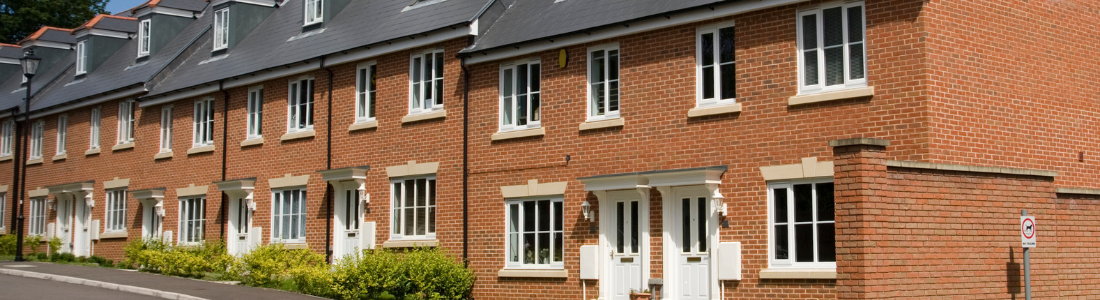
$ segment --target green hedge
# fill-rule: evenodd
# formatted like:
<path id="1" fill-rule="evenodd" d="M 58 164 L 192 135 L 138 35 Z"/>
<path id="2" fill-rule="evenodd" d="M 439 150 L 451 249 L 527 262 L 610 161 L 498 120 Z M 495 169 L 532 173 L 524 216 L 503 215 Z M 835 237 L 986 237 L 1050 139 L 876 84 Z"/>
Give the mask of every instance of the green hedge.
<path id="1" fill-rule="evenodd" d="M 226 245 L 221 241 L 206 242 L 195 245 L 172 246 L 155 239 L 130 242 L 123 248 L 126 255 L 126 260 L 120 263 L 125 267 L 174 276 L 194 278 L 204 278 L 210 273 L 223 273 L 233 262 L 233 258 L 226 254 Z"/>

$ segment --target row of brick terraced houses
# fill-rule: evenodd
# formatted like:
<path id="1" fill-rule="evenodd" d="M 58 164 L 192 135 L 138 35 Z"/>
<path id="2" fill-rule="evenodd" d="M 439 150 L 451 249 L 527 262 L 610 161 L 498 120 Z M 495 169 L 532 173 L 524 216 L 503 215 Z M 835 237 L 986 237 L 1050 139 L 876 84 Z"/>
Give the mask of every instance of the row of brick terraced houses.
<path id="1" fill-rule="evenodd" d="M 474 299 L 626 299 L 630 291 L 659 287 L 662 299 L 1022 298 L 1018 222 L 1022 208 L 1038 216 L 1039 245 L 1031 254 L 1034 293 L 1040 299 L 1100 298 L 1100 172 L 1097 35 L 1099 4 L 1083 1 L 874 0 L 852 1 L 756 0 L 375 0 L 152 0 L 124 13 L 98 16 L 75 30 L 45 27 L 16 45 L 0 45 L 0 170 L 0 203 L 0 233 L 15 234 L 17 206 L 23 206 L 24 234 L 61 238 L 63 252 L 121 259 L 123 244 L 140 239 L 160 239 L 176 245 L 224 239 L 234 256 L 273 242 L 339 257 L 361 249 L 442 247 L 475 270 Z M 23 122 L 26 81 L 17 63 L 27 50 L 44 59 L 31 83 L 30 121 Z M 12 159 L 23 128 L 29 133 L 21 159 Z M 14 170 L 26 164 L 26 184 L 18 188 Z"/>

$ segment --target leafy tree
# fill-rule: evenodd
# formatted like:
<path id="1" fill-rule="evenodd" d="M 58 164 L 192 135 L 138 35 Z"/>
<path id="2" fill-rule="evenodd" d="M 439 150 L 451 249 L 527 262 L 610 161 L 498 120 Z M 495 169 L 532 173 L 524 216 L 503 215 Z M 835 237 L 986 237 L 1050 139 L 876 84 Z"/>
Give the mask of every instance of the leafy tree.
<path id="1" fill-rule="evenodd" d="M 108 13 L 105 9 L 108 0 L 0 0 L 0 43 L 15 43 L 30 35 L 43 26 L 51 26 L 63 28 L 74 28 L 89 20 L 98 14 Z"/>

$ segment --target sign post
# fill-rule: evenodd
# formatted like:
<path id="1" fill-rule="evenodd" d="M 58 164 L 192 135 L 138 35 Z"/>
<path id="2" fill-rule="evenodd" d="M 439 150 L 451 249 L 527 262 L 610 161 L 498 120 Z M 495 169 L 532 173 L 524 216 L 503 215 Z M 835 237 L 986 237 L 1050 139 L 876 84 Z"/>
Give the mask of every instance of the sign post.
<path id="1" fill-rule="evenodd" d="M 1029 255 L 1029 249 L 1036 247 L 1036 236 L 1037 231 L 1035 225 L 1035 216 L 1028 216 L 1027 210 L 1022 210 L 1020 221 L 1020 232 L 1022 241 L 1025 282 L 1025 296 L 1026 300 L 1031 300 L 1030 264 Z"/>

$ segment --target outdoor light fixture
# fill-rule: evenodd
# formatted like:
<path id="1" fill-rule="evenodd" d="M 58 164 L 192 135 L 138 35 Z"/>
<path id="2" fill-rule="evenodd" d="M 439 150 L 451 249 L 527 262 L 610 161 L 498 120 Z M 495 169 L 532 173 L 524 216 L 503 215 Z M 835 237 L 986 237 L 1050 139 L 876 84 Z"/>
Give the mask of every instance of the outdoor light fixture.
<path id="1" fill-rule="evenodd" d="M 591 211 L 591 205 L 586 199 L 581 205 L 584 218 L 589 221 L 591 222 L 592 220 Z"/>
<path id="2" fill-rule="evenodd" d="M 25 52 L 24 58 L 19 59 L 23 69 L 24 75 L 29 79 L 36 75 L 37 70 L 39 65 L 41 61 L 41 58 L 34 56 L 34 52 L 33 49 L 30 49 Z"/>

